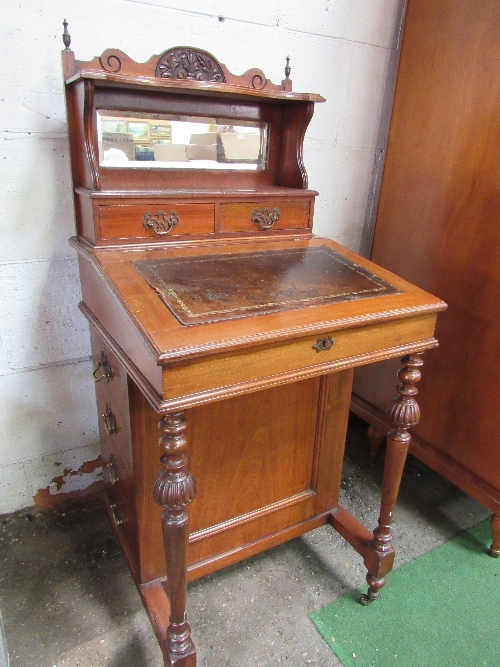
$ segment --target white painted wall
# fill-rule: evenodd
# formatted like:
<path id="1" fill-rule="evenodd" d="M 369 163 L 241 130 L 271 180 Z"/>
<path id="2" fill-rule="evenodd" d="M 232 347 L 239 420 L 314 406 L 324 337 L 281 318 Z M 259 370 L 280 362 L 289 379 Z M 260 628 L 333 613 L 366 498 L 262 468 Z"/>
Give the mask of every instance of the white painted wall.
<path id="1" fill-rule="evenodd" d="M 193 45 L 211 52 L 235 74 L 259 66 L 274 83 L 282 81 L 286 55 L 290 55 L 294 91 L 321 93 L 328 101 L 318 106 L 305 140 L 305 162 L 311 188 L 318 190 L 314 230 L 356 250 L 369 248 L 370 225 L 373 215 L 372 173 L 385 145 L 388 83 L 395 59 L 394 46 L 400 20 L 402 0 L 252 0 L 83 0 L 70 2 L 62 0 L 2 0 L 0 93 L 0 514 L 31 505 L 39 488 L 59 493 L 85 488 L 98 479 L 99 472 L 78 472 L 82 464 L 98 457 L 98 442 L 88 328 L 77 307 L 80 297 L 75 254 L 66 242 L 74 232 L 67 138 L 60 62 L 62 19 L 67 18 L 76 59 L 89 60 L 109 47 L 119 48 L 140 62 L 175 45 Z"/>

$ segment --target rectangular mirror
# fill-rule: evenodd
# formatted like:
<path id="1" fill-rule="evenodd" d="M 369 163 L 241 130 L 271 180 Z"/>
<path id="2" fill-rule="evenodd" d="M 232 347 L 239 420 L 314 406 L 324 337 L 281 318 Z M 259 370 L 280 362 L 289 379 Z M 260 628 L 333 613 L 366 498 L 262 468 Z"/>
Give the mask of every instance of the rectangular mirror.
<path id="1" fill-rule="evenodd" d="M 99 110 L 97 114 L 97 123 L 100 166 L 118 168 L 141 168 L 259 170 L 266 169 L 268 148 L 268 124 L 261 122 L 191 116 L 166 114 L 144 114 Z"/>

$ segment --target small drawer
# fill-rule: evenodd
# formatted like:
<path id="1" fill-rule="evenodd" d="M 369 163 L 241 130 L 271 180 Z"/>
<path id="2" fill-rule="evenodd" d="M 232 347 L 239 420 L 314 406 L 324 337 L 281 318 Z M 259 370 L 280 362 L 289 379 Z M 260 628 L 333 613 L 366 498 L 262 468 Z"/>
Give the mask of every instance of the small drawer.
<path id="1" fill-rule="evenodd" d="M 110 518 L 114 527 L 119 535 L 122 546 L 128 554 L 137 575 L 139 571 L 139 560 L 137 536 L 137 517 L 135 480 L 132 472 L 131 461 L 125 462 L 123 454 L 123 445 L 125 441 L 130 443 L 130 435 L 118 426 L 118 433 L 108 434 L 101 428 L 101 453 L 104 472 L 105 490 L 104 494 Z M 117 415 L 117 424 L 121 419 Z"/>
<path id="2" fill-rule="evenodd" d="M 310 207 L 310 200 L 292 201 L 279 200 L 271 201 L 265 201 L 222 203 L 220 209 L 220 232 L 233 232 L 250 231 L 259 232 L 271 230 L 296 229 L 305 229 L 309 227 Z"/>
<path id="3" fill-rule="evenodd" d="M 108 486 L 103 494 L 107 510 L 112 524 L 118 535 L 122 549 L 126 552 L 129 563 L 137 577 L 139 576 L 140 566 L 137 527 L 137 521 L 135 513 L 125 501 L 123 497 L 115 487 Z"/>
<path id="4" fill-rule="evenodd" d="M 181 203 L 173 201 L 158 201 L 147 204 L 142 203 L 135 205 L 100 205 L 99 210 L 99 219 L 102 240 L 137 238 L 149 238 L 164 239 L 172 236 L 206 234 L 214 232 L 214 204 L 206 203 L 195 204 Z"/>
<path id="5" fill-rule="evenodd" d="M 100 438 L 103 451 L 112 451 L 118 454 L 123 460 L 129 471 L 133 470 L 133 462 L 129 420 L 122 412 L 117 402 L 105 394 L 103 390 L 98 388 L 97 391 L 97 398 Z"/>
<path id="6" fill-rule="evenodd" d="M 124 414 L 128 413 L 128 395 L 127 374 L 126 370 L 116 356 L 98 335 L 92 327 L 91 329 L 91 339 L 92 343 L 93 379 L 99 396 L 104 400 L 109 400 L 111 399 L 119 404 L 121 410 Z"/>
<path id="7" fill-rule="evenodd" d="M 129 508 L 135 508 L 133 476 L 122 458 L 118 449 L 114 445 L 111 439 L 101 441 L 101 447 L 104 476 L 106 487 L 120 493 Z"/>

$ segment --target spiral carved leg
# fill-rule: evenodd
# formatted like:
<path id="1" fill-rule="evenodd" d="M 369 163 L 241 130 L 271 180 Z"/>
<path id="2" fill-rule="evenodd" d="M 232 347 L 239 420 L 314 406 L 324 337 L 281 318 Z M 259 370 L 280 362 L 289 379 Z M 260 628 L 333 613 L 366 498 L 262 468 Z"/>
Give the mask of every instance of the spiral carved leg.
<path id="1" fill-rule="evenodd" d="M 196 497 L 196 487 L 193 477 L 187 470 L 187 459 L 185 451 L 187 446 L 185 434 L 186 424 L 184 413 L 181 412 L 164 416 L 160 422 L 160 426 L 163 430 L 159 444 L 163 454 L 160 459 L 163 469 L 156 479 L 154 487 L 154 500 L 163 507 L 162 522 L 167 574 L 167 582 L 163 584 L 170 603 L 170 616 L 166 636 L 165 647 L 168 658 L 167 667 L 196 667 L 196 651 L 190 635 L 191 631 L 186 616 L 187 578 L 186 574 L 189 518 L 187 507 Z"/>
<path id="2" fill-rule="evenodd" d="M 492 536 L 493 540 L 489 550 L 489 555 L 494 558 L 498 558 L 500 554 L 500 515 L 493 515 L 491 518 L 491 528 Z"/>
<path id="3" fill-rule="evenodd" d="M 373 539 L 366 552 L 364 561 L 368 570 L 367 579 L 369 587 L 368 594 L 360 597 L 360 602 L 365 605 L 378 598 L 385 583 L 385 576 L 392 568 L 395 553 L 392 544 L 391 525 L 402 475 L 411 437 L 407 430 L 419 422 L 420 414 L 418 405 L 414 398 L 418 391 L 415 385 L 421 378 L 420 368 L 423 363 L 418 353 L 402 357 L 403 368 L 398 373 L 400 384 L 396 387 L 399 395 L 390 402 L 386 411 L 386 417 L 391 421 L 392 427 L 388 434 L 379 522 L 373 533 Z"/>

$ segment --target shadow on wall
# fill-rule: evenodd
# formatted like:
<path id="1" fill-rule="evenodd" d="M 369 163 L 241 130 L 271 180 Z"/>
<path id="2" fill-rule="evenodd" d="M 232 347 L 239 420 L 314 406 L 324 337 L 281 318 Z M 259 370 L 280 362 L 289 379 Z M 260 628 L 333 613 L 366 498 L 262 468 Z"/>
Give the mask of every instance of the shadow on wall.
<path id="1" fill-rule="evenodd" d="M 80 294 L 77 261 L 67 243 L 67 222 L 72 213 L 60 200 L 68 202 L 69 182 L 69 164 L 66 139 L 40 135 L 23 138 L 22 165 L 12 179 L 23 178 L 23 196 L 18 195 L 16 226 L 23 226 L 26 220 L 36 220 L 34 235 L 37 245 L 32 241 L 15 254 L 29 258 L 0 265 L 0 312 L 7 370 L 0 378 L 3 399 L 0 411 L 2 434 L 0 441 L 0 512 L 12 511 L 34 504 L 46 506 L 55 500 L 99 489 L 102 477 L 100 465 L 88 326 L 78 309 Z M 35 214 L 33 200 L 41 197 L 41 215 Z M 64 235 L 65 256 L 61 256 L 62 244 L 58 234 Z M 20 164 L 14 160 L 12 168 L 16 171 Z M 11 143 L 11 151 L 16 152 L 16 142 Z M 44 165 L 42 179 L 38 167 Z M 24 168 L 27 161 L 30 173 Z"/>

